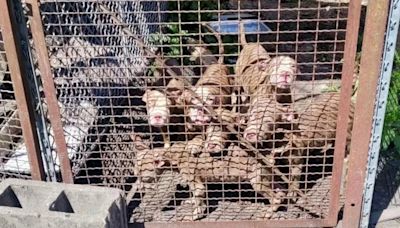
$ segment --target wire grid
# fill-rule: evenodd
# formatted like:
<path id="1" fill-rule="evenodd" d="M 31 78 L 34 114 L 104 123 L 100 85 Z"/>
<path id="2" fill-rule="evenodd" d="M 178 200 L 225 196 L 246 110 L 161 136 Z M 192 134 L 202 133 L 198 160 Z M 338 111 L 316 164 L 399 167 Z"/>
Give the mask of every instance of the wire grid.
<path id="1" fill-rule="evenodd" d="M 75 182 L 123 188 L 127 193 L 130 222 L 200 220 L 310 219 L 326 218 L 330 202 L 329 193 L 338 190 L 338 186 L 331 186 L 334 138 L 338 103 L 334 98 L 317 104 L 319 93 L 338 94 L 341 76 L 348 5 L 307 1 L 242 1 L 240 6 L 233 1 L 51 1 L 42 1 L 41 8 L 51 66 L 53 71 L 69 155 L 72 160 Z M 296 60 L 299 71 L 292 88 L 294 104 L 280 104 L 268 90 L 250 94 L 250 101 L 242 100 L 243 88 L 251 88 L 246 84 L 233 84 L 240 73 L 235 69 L 242 43 L 238 39 L 238 14 L 248 18 L 244 20 L 248 41 L 263 45 L 270 57 L 289 56 Z M 273 63 L 249 60 L 267 58 L 260 48 L 244 58 L 243 75 L 262 75 Z M 226 125 L 216 120 L 211 124 L 193 121 L 205 111 L 197 96 L 210 103 L 209 107 L 227 114 Z M 260 133 L 259 124 L 254 124 L 257 134 L 266 133 L 253 144 L 254 131 L 245 136 L 245 130 L 252 116 L 261 119 L 266 128 Z M 296 122 L 280 125 L 287 107 L 294 109 L 303 125 L 295 132 Z M 156 126 L 170 112 L 166 128 L 174 149 L 164 149 L 163 130 Z M 178 75 L 178 81 L 186 81 L 192 86 L 183 86 L 189 93 L 178 94 L 179 98 L 174 97 L 180 89 L 181 83 L 173 84 L 174 73 Z M 249 104 L 258 96 L 266 98 L 261 104 L 271 101 L 265 109 Z M 206 97 L 204 88 L 196 96 L 189 92 L 207 86 L 214 96 Z M 221 66 L 214 65 L 221 56 L 228 70 L 224 79 Z M 149 108 L 160 103 L 160 115 L 152 115 Z M 150 97 L 150 90 L 170 96 L 168 102 L 162 95 Z M 150 52 L 167 61 L 162 67 Z M 236 90 L 237 103 L 232 103 L 230 90 Z M 258 31 L 261 27 L 263 22 L 272 31 Z M 296 162 L 300 164 L 300 175 L 295 176 Z M 293 187 L 300 191 L 297 197 L 291 196 Z M 299 135 L 310 139 L 293 141 Z M 217 42 L 221 36 L 223 53 Z M 224 21 L 226 15 L 231 15 L 231 21 Z M 248 113 L 252 106 L 258 113 Z M 208 26 L 207 23 L 217 23 L 216 27 Z M 165 65 L 175 73 L 167 72 Z M 230 23 L 236 26 L 223 27 Z M 194 145 L 195 140 L 199 140 L 199 145 Z M 296 183 L 292 178 L 300 178 Z"/>
<path id="2" fill-rule="evenodd" d="M 6 54 L 5 51 L 1 28 L 0 29 L 0 117 L 0 180 L 7 178 L 13 178 L 30 179 L 30 169 L 29 162 L 26 156 L 23 156 L 24 152 L 22 146 L 24 142 L 23 138 L 21 124 L 18 115 L 17 103 L 16 103 L 13 85 L 8 67 Z"/>

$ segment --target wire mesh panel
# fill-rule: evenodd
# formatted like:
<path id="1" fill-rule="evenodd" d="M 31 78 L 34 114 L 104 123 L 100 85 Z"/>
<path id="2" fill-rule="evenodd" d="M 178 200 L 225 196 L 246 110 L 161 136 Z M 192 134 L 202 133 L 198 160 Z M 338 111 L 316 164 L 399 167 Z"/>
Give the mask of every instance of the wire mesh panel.
<path id="1" fill-rule="evenodd" d="M 342 164 L 333 167 L 334 158 L 343 159 L 343 151 L 334 150 L 336 138 L 346 139 L 350 134 L 351 120 L 348 129 L 337 129 L 340 106 L 340 92 L 348 10 L 348 5 L 341 3 L 322 3 L 318 1 L 160 1 L 45 1 L 40 4 L 50 62 L 53 73 L 69 155 L 75 182 L 126 189 L 131 222 L 200 220 L 204 221 L 305 219 L 324 220 L 332 216 L 333 198 L 339 194 L 340 187 L 332 184 L 341 174 Z M 347 30 L 347 35 L 358 31 Z M 353 80 L 344 81 L 350 85 Z"/>
<path id="2" fill-rule="evenodd" d="M 26 179 L 30 178 L 30 168 L 27 156 L 23 149 L 24 139 L 23 141 L 21 124 L 19 119 L 17 105 L 15 98 L 13 85 L 7 63 L 7 59 L 4 47 L 1 28 L 0 29 L 0 180 L 7 178 L 21 178 Z"/>
<path id="3" fill-rule="evenodd" d="M 43 1 L 41 5 L 41 11 L 45 29 L 47 46 L 49 51 L 50 62 L 54 72 L 54 82 L 57 87 L 69 156 L 73 161 L 73 172 L 76 177 L 76 181 L 80 183 L 107 183 L 111 186 L 119 186 L 132 176 L 130 168 L 133 164 L 129 146 L 123 136 L 132 130 L 130 125 L 131 119 L 124 113 L 130 106 L 134 109 L 138 99 L 130 101 L 132 90 L 141 90 L 144 85 L 143 75 L 148 60 L 143 57 L 143 52 L 139 47 L 135 37 L 129 35 L 133 33 L 145 38 L 142 42 L 148 46 L 148 34 L 158 29 L 158 25 L 147 23 L 161 20 L 162 16 L 155 13 L 145 14 L 140 11 L 155 11 L 165 3 L 148 2 L 144 4 L 137 1 L 115 1 L 111 2 L 77 1 L 60 2 L 56 1 Z M 138 108 L 139 113 L 144 111 Z"/>

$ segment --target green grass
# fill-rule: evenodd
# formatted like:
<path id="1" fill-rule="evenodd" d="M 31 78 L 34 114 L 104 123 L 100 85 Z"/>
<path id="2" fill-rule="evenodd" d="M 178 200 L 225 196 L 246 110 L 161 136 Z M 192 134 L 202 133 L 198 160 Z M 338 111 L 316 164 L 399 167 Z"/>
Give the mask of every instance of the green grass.
<path id="1" fill-rule="evenodd" d="M 386 109 L 384 125 L 381 144 L 382 153 L 386 153 L 390 151 L 394 151 L 394 155 L 398 160 L 400 157 L 400 108 L 399 104 L 400 96 L 400 55 L 396 51 L 394 60 L 392 76 L 390 86 Z"/>

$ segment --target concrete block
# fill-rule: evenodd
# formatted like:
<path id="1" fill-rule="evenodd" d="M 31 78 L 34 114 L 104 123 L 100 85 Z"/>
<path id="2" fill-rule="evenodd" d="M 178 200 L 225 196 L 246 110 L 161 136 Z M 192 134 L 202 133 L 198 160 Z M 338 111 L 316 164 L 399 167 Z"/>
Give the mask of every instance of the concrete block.
<path id="1" fill-rule="evenodd" d="M 0 183 L 0 227 L 5 228 L 41 228 L 45 227 L 50 228 L 95 228 L 127 228 L 126 204 L 121 190 L 112 188 L 90 186 L 86 185 L 76 185 L 59 183 L 55 183 L 15 179 L 6 179 Z"/>

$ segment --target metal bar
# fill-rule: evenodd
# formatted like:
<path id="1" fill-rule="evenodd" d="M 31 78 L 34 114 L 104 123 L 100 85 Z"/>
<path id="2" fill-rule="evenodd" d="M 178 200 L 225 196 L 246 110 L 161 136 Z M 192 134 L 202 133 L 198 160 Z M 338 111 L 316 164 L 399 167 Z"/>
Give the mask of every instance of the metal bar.
<path id="1" fill-rule="evenodd" d="M 52 157 L 52 149 L 50 144 L 48 130 L 47 131 L 46 119 L 39 89 L 42 86 L 38 84 L 38 78 L 34 72 L 35 66 L 33 63 L 32 52 L 31 48 L 29 44 L 29 39 L 28 30 L 26 22 L 26 16 L 23 9 L 22 2 L 18 1 L 13 1 L 15 20 L 18 25 L 21 39 L 21 48 L 24 60 L 24 66 L 27 70 L 26 73 L 28 80 L 29 80 L 27 84 L 32 92 L 31 93 L 31 98 L 34 107 L 36 127 L 39 141 L 40 148 L 42 155 L 43 163 L 46 176 L 46 181 L 57 181 L 57 178 L 54 165 L 54 160 Z"/>
<path id="2" fill-rule="evenodd" d="M 12 2 L 7 0 L 1 0 L 0 2 L 2 6 L 2 15 L 0 18 L 0 23 L 2 27 L 5 49 L 11 74 L 11 78 L 15 92 L 15 97 L 18 107 L 18 115 L 21 123 L 22 131 L 26 146 L 31 170 L 32 179 L 37 180 L 45 180 L 45 175 L 36 128 L 34 113 L 33 102 L 31 102 L 30 92 L 27 86 L 27 82 L 25 69 L 22 64 L 23 60 L 21 50 L 20 38 L 18 32 L 18 26 L 14 20 L 15 16 L 13 12 Z"/>
<path id="3" fill-rule="evenodd" d="M 331 198 L 328 216 L 332 223 L 337 223 L 337 215 L 339 211 L 340 191 L 343 164 L 348 134 L 347 129 L 348 129 L 352 89 L 352 85 L 356 53 L 357 49 L 358 33 L 360 23 L 361 7 L 361 0 L 356 0 L 354 1 L 350 1 L 346 30 L 346 36 L 344 54 L 344 59 L 341 84 L 340 97 L 335 143 L 335 147 L 332 180 L 331 187 L 336 190 L 330 192 L 330 198 Z"/>
<path id="4" fill-rule="evenodd" d="M 68 183 L 73 183 L 73 179 L 70 161 L 68 155 L 67 147 L 60 112 L 56 95 L 57 92 L 54 84 L 45 40 L 38 2 L 33 0 L 30 3 L 32 7 L 32 15 L 30 19 L 31 23 L 33 40 L 37 51 L 39 67 L 41 74 L 45 96 L 47 102 L 50 121 L 53 129 L 57 153 L 59 157 L 61 171 L 63 182 Z"/>
<path id="5" fill-rule="evenodd" d="M 57 182 L 57 177 L 55 169 L 55 162 L 52 154 L 52 150 L 46 123 L 46 115 L 43 108 L 43 104 L 40 99 L 40 91 L 37 90 L 40 86 L 36 75 L 32 75 L 33 79 L 31 83 L 33 83 L 35 89 L 34 93 L 35 100 L 36 110 L 35 110 L 39 118 L 36 119 L 39 141 L 41 146 L 42 156 L 44 163 L 46 173 L 47 181 Z M 31 51 L 28 46 L 28 57 L 31 61 L 32 55 Z M 35 66 L 30 62 L 31 69 L 35 69 Z"/>
<path id="6" fill-rule="evenodd" d="M 364 193 L 362 210 L 361 227 L 368 227 L 369 223 L 370 213 L 374 189 L 376 175 L 379 158 L 381 139 L 385 115 L 388 94 L 389 92 L 394 56 L 395 52 L 400 19 L 399 0 L 392 0 L 391 3 L 389 18 L 386 30 L 386 38 L 383 59 L 381 66 L 381 73 L 377 93 L 375 110 L 372 134 L 370 140 L 370 148 L 368 162 L 368 166 L 365 189 Z"/>
<path id="7" fill-rule="evenodd" d="M 176 222 L 172 223 L 152 222 L 145 223 L 144 227 L 149 228 L 182 228 L 186 227 L 191 228 L 205 228 L 203 227 L 214 228 L 226 227 L 235 228 L 240 228 L 244 227 L 248 228 L 275 227 L 332 227 L 332 225 L 329 225 L 329 221 L 321 219 L 309 219 L 305 220 L 279 220 L 257 221 L 233 221 L 199 222 Z"/>
<path id="8" fill-rule="evenodd" d="M 351 149 L 349 161 L 348 180 L 346 190 L 346 197 L 343 220 L 343 227 L 358 227 L 360 221 L 362 201 L 362 190 L 364 186 L 365 174 L 368 157 L 368 150 L 372 127 L 372 122 L 374 111 L 376 92 L 381 63 L 382 54 L 383 50 L 384 38 L 388 12 L 389 1 L 370 1 L 368 5 L 362 50 L 360 70 L 360 85 L 356 100 L 354 123 L 353 127 Z"/>

